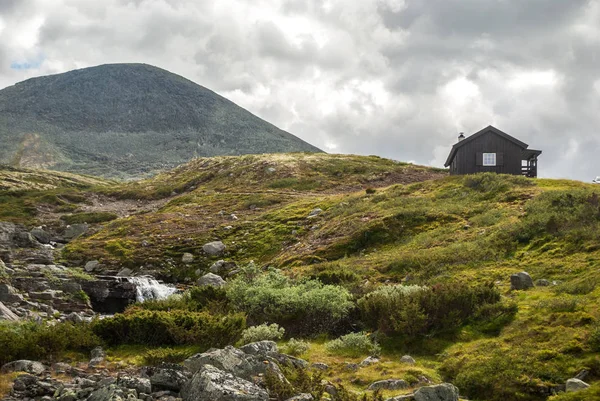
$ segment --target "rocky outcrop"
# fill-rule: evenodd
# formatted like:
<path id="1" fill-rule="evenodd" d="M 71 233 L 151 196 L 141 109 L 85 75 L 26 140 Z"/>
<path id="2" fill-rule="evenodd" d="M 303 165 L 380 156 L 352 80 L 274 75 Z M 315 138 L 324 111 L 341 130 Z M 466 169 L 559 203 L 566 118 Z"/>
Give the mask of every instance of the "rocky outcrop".
<path id="1" fill-rule="evenodd" d="M 526 272 L 522 272 L 514 274 L 510 275 L 511 286 L 511 290 L 525 290 L 534 286 L 533 281 L 530 275 Z"/>
<path id="2" fill-rule="evenodd" d="M 401 379 L 387 379 L 383 380 L 377 381 L 371 384 L 367 389 L 371 391 L 382 390 L 394 390 L 405 389 L 409 387 L 408 383 Z"/>
<path id="3" fill-rule="evenodd" d="M 586 389 L 590 387 L 590 385 L 581 380 L 576 378 L 573 378 L 566 381 L 566 392 L 575 392 L 580 391 Z"/>
<path id="4" fill-rule="evenodd" d="M 18 316 L 7 307 L 1 302 L 0 303 L 0 322 L 1 320 L 10 321 L 16 321 L 20 320 L 19 316 Z"/>
<path id="5" fill-rule="evenodd" d="M 175 364 L 164 364 L 157 366 L 151 366 L 143 367 L 141 371 L 141 376 L 149 379 L 154 391 L 167 390 L 171 390 L 177 392 L 179 392 L 185 383 L 190 380 L 192 374 L 183 366 Z"/>
<path id="6" fill-rule="evenodd" d="M 26 360 L 16 360 L 18 361 L 13 361 L 6 364 L 1 367 L 0 370 L 1 373 L 20 372 L 24 372 L 32 374 L 40 374 L 44 372 L 47 368 L 41 363 L 36 361 Z"/>
<path id="7" fill-rule="evenodd" d="M 185 385 L 181 392 L 181 397 L 183 401 L 265 401 L 269 400 L 268 394 L 265 390 L 249 381 L 207 364 L 201 367 L 199 371 L 195 373 L 191 380 Z"/>
<path id="8" fill-rule="evenodd" d="M 93 309 L 98 312 L 103 313 L 116 313 L 121 312 L 130 304 L 136 301 L 137 293 L 137 289 L 136 285 L 130 282 L 125 278 L 110 276 L 97 276 L 96 280 L 87 281 L 81 283 L 83 290 L 89 295 Z"/>
<path id="9" fill-rule="evenodd" d="M 444 383 L 438 385 L 422 387 L 415 391 L 414 396 L 415 401 L 458 401 L 459 397 L 459 393 L 458 388 L 453 385 L 449 383 Z"/>

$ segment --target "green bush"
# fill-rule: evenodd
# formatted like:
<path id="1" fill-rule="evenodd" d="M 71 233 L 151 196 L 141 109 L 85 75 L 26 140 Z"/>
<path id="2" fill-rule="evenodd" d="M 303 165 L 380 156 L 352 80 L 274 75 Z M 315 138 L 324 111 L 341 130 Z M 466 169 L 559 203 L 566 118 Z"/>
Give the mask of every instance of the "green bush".
<path id="1" fill-rule="evenodd" d="M 69 322 L 61 323 L 51 326 L 41 325 L 29 322 L 25 323 L 0 323 L 0 365 L 18 359 L 31 359 L 35 360 L 44 359 L 55 359 L 65 352 L 69 351 L 82 352 L 88 352 L 95 347 L 101 344 L 101 340 L 93 333 L 89 324 L 85 323 L 74 324 Z"/>
<path id="2" fill-rule="evenodd" d="M 156 300 L 148 300 L 141 303 L 135 304 L 134 308 L 156 311 L 164 311 L 179 310 L 196 312 L 207 311 L 213 314 L 225 314 L 229 312 L 230 308 L 226 293 L 224 289 L 210 286 L 205 286 L 201 287 L 193 287 L 182 294 L 176 294 L 164 299 Z"/>
<path id="3" fill-rule="evenodd" d="M 137 308 L 131 308 L 122 314 L 117 314 L 112 317 L 94 321 L 92 326 L 95 333 L 110 345 L 126 344 L 161 345 L 180 345 L 184 344 L 197 345 L 204 348 L 221 347 L 235 343 L 240 337 L 245 327 L 245 316 L 239 313 L 223 316 L 217 316 L 204 312 L 193 312 L 178 310 L 168 311 L 150 311 Z"/>
<path id="4" fill-rule="evenodd" d="M 444 283 L 430 287 L 408 286 L 385 286 L 365 296 L 358 301 L 358 305 L 365 324 L 373 330 L 378 330 L 391 335 L 402 335 L 408 338 L 415 338 L 419 336 L 451 332 L 456 330 L 476 315 L 478 310 L 487 304 L 494 304 L 500 302 L 500 294 L 493 284 L 483 284 L 471 286 L 461 283 Z"/>
<path id="5" fill-rule="evenodd" d="M 275 341 L 279 340 L 284 337 L 285 330 L 275 323 L 270 325 L 266 324 L 263 324 L 246 328 L 242 333 L 241 344 L 247 344 L 264 340 Z"/>
<path id="6" fill-rule="evenodd" d="M 307 352 L 310 348 L 310 343 L 306 341 L 302 340 L 298 340 L 291 338 L 288 342 L 283 349 L 285 353 L 294 356 L 299 356 Z"/>
<path id="7" fill-rule="evenodd" d="M 62 216 L 61 215 L 61 219 L 67 224 L 77 224 L 86 223 L 90 224 L 106 222 L 114 220 L 118 218 L 116 214 L 108 212 L 90 212 L 88 213 L 80 213 Z"/>
<path id="8" fill-rule="evenodd" d="M 376 342 L 372 340 L 368 334 L 364 332 L 358 333 L 351 333 L 340 337 L 325 344 L 325 348 L 330 352 L 336 354 L 357 357 L 355 356 L 367 355 L 378 356 L 381 352 L 381 348 Z"/>
<path id="9" fill-rule="evenodd" d="M 294 282 L 279 272 L 271 271 L 265 274 L 243 273 L 229 283 L 226 289 L 228 297 L 234 310 L 247 313 L 249 322 L 256 325 L 267 322 L 274 322 L 285 328 L 286 334 L 294 336 L 308 336 L 331 331 L 347 316 L 353 306 L 350 293 L 344 288 L 331 285 L 325 285 L 315 280 L 309 280 Z"/>
<path id="10" fill-rule="evenodd" d="M 549 299 L 543 300 L 538 303 L 538 307 L 547 309 L 551 312 L 574 312 L 581 308 L 582 301 L 581 301 L 580 297 L 565 295 L 560 295 Z"/>
<path id="11" fill-rule="evenodd" d="M 150 365 L 154 366 L 159 365 L 163 363 L 180 363 L 194 354 L 195 353 L 189 350 L 184 350 L 169 348 L 160 348 L 147 351 L 142 357 L 144 365 Z"/>

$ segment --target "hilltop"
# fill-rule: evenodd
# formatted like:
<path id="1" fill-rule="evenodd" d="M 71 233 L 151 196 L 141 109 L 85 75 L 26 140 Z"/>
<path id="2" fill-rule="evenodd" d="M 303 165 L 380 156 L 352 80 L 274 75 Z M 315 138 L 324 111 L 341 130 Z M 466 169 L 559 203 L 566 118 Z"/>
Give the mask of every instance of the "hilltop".
<path id="1" fill-rule="evenodd" d="M 0 162 L 17 167 L 50 169 L 119 178 L 139 177 L 161 170 L 172 168 L 195 157 L 204 156 L 291 152 L 321 152 L 317 148 L 261 119 L 214 92 L 180 76 L 159 68 L 143 64 L 110 64 L 76 70 L 65 73 L 29 79 L 0 91 Z"/>
<path id="2" fill-rule="evenodd" d="M 201 311 L 222 316 L 241 311 L 226 303 L 252 305 L 262 294 L 268 298 L 258 308 L 245 310 L 249 324 L 280 323 L 290 336 L 305 337 L 310 343 L 302 358 L 329 365 L 324 378 L 361 392 L 373 381 L 392 378 L 405 380 L 413 390 L 430 382 L 451 381 L 471 400 L 543 400 L 564 389 L 565 381 L 581 373 L 593 389 L 574 395 L 563 394 L 551 400 L 591 400 L 599 392 L 600 351 L 600 268 L 600 188 L 580 182 L 488 174 L 449 177 L 445 171 L 373 157 L 314 154 L 291 154 L 201 158 L 147 180 L 125 183 L 98 181 L 76 189 L 77 198 L 64 199 L 61 184 L 49 192 L 68 204 L 50 205 L 39 188 L 0 191 L 0 202 L 25 201 L 38 212 L 2 217 L 31 227 L 59 216 L 71 221 L 94 220 L 94 213 L 113 213 L 112 218 L 92 224 L 88 232 L 67 244 L 60 253 L 61 262 L 75 269 L 96 260 L 94 274 L 112 274 L 126 267 L 136 273 L 151 274 L 171 282 L 192 284 L 209 271 L 217 271 L 234 286 L 229 289 L 175 300 L 132 307 L 127 314 L 141 319 L 146 308 L 167 315 L 181 309 L 194 314 L 208 295 L 212 299 Z M 293 309 L 293 301 L 321 288 L 310 279 L 317 279 L 326 286 L 322 298 L 347 291 L 353 306 L 335 326 L 325 333 L 303 321 L 313 318 Z M 338 354 L 328 349 L 323 338 L 362 330 L 376 333 L 382 349 L 379 363 L 349 371 L 347 363 L 359 363 L 370 353 Z M 537 285 L 524 291 L 511 289 L 510 275 L 524 271 L 528 272 Z M 111 349 L 112 360 L 138 363 L 139 347 Z M 188 345 L 155 352 L 181 361 L 202 347 Z M 216 256 L 204 251 L 204 244 L 221 240 L 226 248 Z M 409 353 L 417 363 L 403 363 L 400 358 Z M 410 391 L 405 389 L 384 393 L 391 396 Z M 322 312 L 336 303 L 328 300 Z"/>

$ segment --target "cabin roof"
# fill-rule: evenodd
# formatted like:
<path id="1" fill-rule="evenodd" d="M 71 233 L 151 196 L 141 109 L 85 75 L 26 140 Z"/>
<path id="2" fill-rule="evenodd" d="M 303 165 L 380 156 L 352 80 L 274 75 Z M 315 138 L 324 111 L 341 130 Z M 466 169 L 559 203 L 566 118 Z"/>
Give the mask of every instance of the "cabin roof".
<path id="1" fill-rule="evenodd" d="M 489 126 L 475 133 L 453 145 L 450 153 L 445 163 L 445 167 L 448 167 L 451 163 L 457 152 L 459 148 L 489 132 L 495 133 L 500 136 L 509 141 L 514 143 L 520 147 L 525 151 L 529 145 L 519 140 L 496 128 L 490 125 Z M 541 151 L 538 152 L 541 154 Z"/>

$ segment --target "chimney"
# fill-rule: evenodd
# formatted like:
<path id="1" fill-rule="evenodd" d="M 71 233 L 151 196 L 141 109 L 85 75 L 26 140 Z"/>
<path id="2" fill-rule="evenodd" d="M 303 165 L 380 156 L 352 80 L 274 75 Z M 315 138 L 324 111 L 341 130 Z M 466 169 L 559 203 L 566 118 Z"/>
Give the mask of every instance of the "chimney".
<path id="1" fill-rule="evenodd" d="M 465 139 L 464 133 L 462 132 L 461 132 L 458 137 L 458 140 L 459 142 Z"/>

